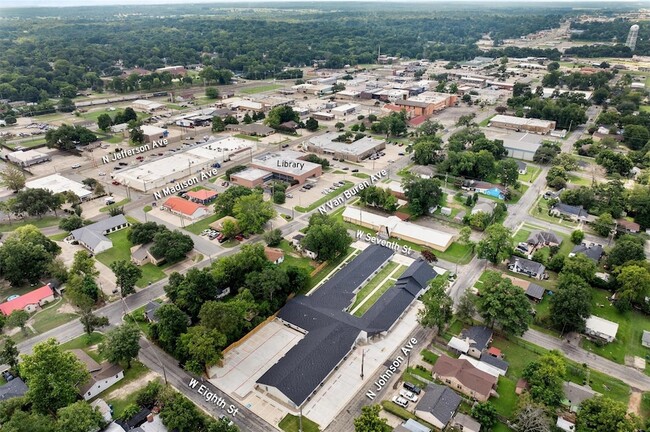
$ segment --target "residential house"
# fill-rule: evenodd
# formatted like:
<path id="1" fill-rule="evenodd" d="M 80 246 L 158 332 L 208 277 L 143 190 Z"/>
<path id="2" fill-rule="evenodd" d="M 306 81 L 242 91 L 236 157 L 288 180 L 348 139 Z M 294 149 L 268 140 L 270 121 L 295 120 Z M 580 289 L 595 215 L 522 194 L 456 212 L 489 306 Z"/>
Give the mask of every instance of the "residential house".
<path id="1" fill-rule="evenodd" d="M 469 345 L 469 347 L 466 353 L 474 358 L 478 359 L 482 356 L 483 351 L 487 349 L 489 345 L 492 341 L 493 331 L 485 326 L 473 326 L 461 332 L 461 338 L 467 341 Z"/>
<path id="2" fill-rule="evenodd" d="M 146 320 L 150 323 L 155 323 L 159 321 L 159 319 L 156 315 L 155 313 L 162 305 L 161 303 L 153 301 L 149 301 L 145 306 L 144 315 L 145 320 Z"/>
<path id="3" fill-rule="evenodd" d="M 237 219 L 231 216 L 225 216 L 208 225 L 210 228 L 218 231 L 222 231 L 224 222 L 228 221 L 232 222 L 236 224 L 237 223 Z"/>
<path id="4" fill-rule="evenodd" d="M 393 432 L 431 432 L 431 429 L 424 425 L 413 419 L 409 419 L 395 428 L 394 427 Z"/>
<path id="5" fill-rule="evenodd" d="M 581 206 L 575 206 L 562 203 L 556 203 L 549 211 L 549 215 L 560 218 L 568 219 L 573 221 L 586 220 L 588 219 L 588 214 L 586 210 Z"/>
<path id="6" fill-rule="evenodd" d="M 593 315 L 586 320 L 585 334 L 590 338 L 606 342 L 611 342 L 615 339 L 619 324 Z"/>
<path id="7" fill-rule="evenodd" d="M 527 165 L 525 162 L 518 160 L 516 160 L 516 161 L 518 168 L 518 173 L 521 175 L 525 175 L 527 172 Z"/>
<path id="8" fill-rule="evenodd" d="M 508 192 L 507 188 L 500 185 L 493 184 L 488 182 L 471 180 L 464 180 L 461 185 L 462 190 L 474 191 L 478 193 L 490 196 L 501 199 L 504 199 Z"/>
<path id="9" fill-rule="evenodd" d="M 582 243 L 582 244 L 574 246 L 572 250 L 568 256 L 572 257 L 578 254 L 583 254 L 593 261 L 597 263 L 599 262 L 604 254 L 604 250 L 602 246 L 598 244 L 594 243 Z"/>
<path id="10" fill-rule="evenodd" d="M 458 338 L 454 336 L 450 340 L 447 344 L 448 347 L 455 352 L 458 353 L 466 354 L 471 346 L 467 340 Z"/>
<path id="11" fill-rule="evenodd" d="M 617 232 L 621 234 L 635 234 L 639 233 L 641 229 L 639 224 L 634 222 L 623 219 L 616 220 L 617 225 L 616 228 Z"/>
<path id="12" fill-rule="evenodd" d="M 85 352 L 79 349 L 74 349 L 70 350 L 86 367 L 90 375 L 90 380 L 85 384 L 79 388 L 80 394 L 87 401 L 93 398 L 119 381 L 124 378 L 124 371 L 120 366 L 106 362 L 99 364 Z"/>
<path id="13" fill-rule="evenodd" d="M 294 245 L 292 246 L 298 250 L 300 250 L 302 246 L 301 247 L 301 242 L 304 237 L 304 235 L 302 234 L 297 234 L 293 236 L 291 240 L 291 244 Z"/>
<path id="14" fill-rule="evenodd" d="M 131 262 L 139 266 L 151 263 L 157 266 L 165 262 L 165 257 L 158 257 L 154 256 L 151 252 L 151 247 L 153 246 L 153 242 L 144 244 L 136 245 L 130 248 L 131 258 Z"/>
<path id="15" fill-rule="evenodd" d="M 202 189 L 197 191 L 191 191 L 187 192 L 188 199 L 196 203 L 204 205 L 208 204 L 216 199 L 218 193 L 213 190 Z"/>
<path id="16" fill-rule="evenodd" d="M 642 346 L 649 348 L 650 348 L 650 332 L 645 330 L 644 329 L 642 336 Z"/>
<path id="17" fill-rule="evenodd" d="M 20 377 L 16 377 L 0 387 L 0 402 L 15 398 L 24 396 L 28 389 L 27 385 L 24 382 Z"/>
<path id="18" fill-rule="evenodd" d="M 529 237 L 526 242 L 529 247 L 529 253 L 533 254 L 535 250 L 545 247 L 559 246 L 563 240 L 554 233 L 550 231 L 534 231 Z"/>
<path id="19" fill-rule="evenodd" d="M 447 384 L 452 388 L 470 397 L 479 401 L 484 401 L 488 400 L 497 384 L 498 379 L 491 375 L 476 368 L 468 360 L 455 359 L 442 355 L 436 362 L 432 370 L 434 378 L 439 379 Z"/>
<path id="20" fill-rule="evenodd" d="M 528 390 L 529 390 L 530 386 L 527 381 L 528 380 L 526 380 L 522 378 L 517 381 L 515 389 L 515 394 L 520 395 L 524 392 Z"/>
<path id="21" fill-rule="evenodd" d="M 194 220 L 207 216 L 209 213 L 209 209 L 205 206 L 182 198 L 177 196 L 173 196 L 169 198 L 162 204 L 161 209 L 189 219 Z"/>
<path id="22" fill-rule="evenodd" d="M 486 352 L 484 352 L 479 359 L 481 363 L 484 363 L 490 366 L 497 371 L 501 376 L 505 376 L 509 367 L 509 363 L 501 358 L 493 356 Z"/>
<path id="23" fill-rule="evenodd" d="M 481 424 L 473 418 L 465 414 L 460 413 L 456 413 L 454 417 L 451 422 L 451 427 L 452 427 L 463 432 L 480 432 Z"/>
<path id="24" fill-rule="evenodd" d="M 561 430 L 567 432 L 575 432 L 575 424 L 572 422 L 567 420 L 562 417 L 558 416 L 557 419 L 556 423 L 556 427 Z"/>
<path id="25" fill-rule="evenodd" d="M 523 289 L 526 295 L 532 300 L 536 302 L 541 301 L 545 293 L 545 289 L 542 287 L 529 281 L 518 278 L 508 275 L 503 275 L 512 281 L 513 285 L 517 286 Z"/>
<path id="26" fill-rule="evenodd" d="M 509 260 L 508 266 L 508 270 L 516 273 L 523 274 L 529 277 L 539 279 L 545 279 L 548 277 L 545 271 L 545 266 L 542 264 L 534 261 L 519 257 L 515 256 L 511 256 Z"/>
<path id="27" fill-rule="evenodd" d="M 472 209 L 470 214 L 473 215 L 477 213 L 481 212 L 485 213 L 489 215 L 492 215 L 496 207 L 496 203 L 493 201 L 483 200 L 479 200 L 477 203 Z"/>
<path id="28" fill-rule="evenodd" d="M 281 249 L 266 247 L 264 249 L 265 257 L 271 262 L 276 265 L 281 264 L 284 260 L 284 253 Z"/>
<path id="29" fill-rule="evenodd" d="M 452 418 L 459 406 L 462 398 L 455 392 L 448 387 L 435 384 L 428 384 L 424 390 L 424 392 L 416 406 L 415 411 L 416 416 L 440 429 L 444 429 Z"/>
<path id="30" fill-rule="evenodd" d="M 69 237 L 65 240 L 69 242 L 76 242 L 88 249 L 92 254 L 98 254 L 113 247 L 112 241 L 106 235 L 120 230 L 126 228 L 130 225 L 123 214 L 120 214 L 97 222 L 72 231 Z"/>
<path id="31" fill-rule="evenodd" d="M 6 302 L 0 304 L 0 311 L 3 315 L 8 316 L 14 311 L 19 310 L 23 310 L 29 313 L 33 313 L 41 307 L 54 300 L 54 294 L 51 287 L 48 285 L 44 286 Z"/>
<path id="32" fill-rule="evenodd" d="M 561 402 L 573 412 L 577 412 L 581 403 L 586 400 L 601 395 L 587 386 L 583 386 L 572 382 L 564 382 L 562 386 L 565 399 Z"/>
<path id="33" fill-rule="evenodd" d="M 121 426 L 125 431 L 133 431 L 147 421 L 152 411 L 146 408 L 142 408 L 140 411 L 128 419 L 126 420 L 121 420 L 114 422 Z M 140 432 L 143 430 L 140 428 Z"/>

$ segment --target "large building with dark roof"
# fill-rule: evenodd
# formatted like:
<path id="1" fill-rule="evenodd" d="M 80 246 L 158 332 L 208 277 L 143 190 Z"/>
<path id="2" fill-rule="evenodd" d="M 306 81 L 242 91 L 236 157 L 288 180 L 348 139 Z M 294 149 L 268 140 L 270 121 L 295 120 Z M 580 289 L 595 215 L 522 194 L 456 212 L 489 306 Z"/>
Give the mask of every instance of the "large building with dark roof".
<path id="1" fill-rule="evenodd" d="M 304 338 L 293 347 L 257 380 L 257 388 L 290 406 L 299 407 L 306 403 L 331 374 L 347 357 L 358 342 L 364 342 L 389 331 L 417 297 L 426 290 L 428 283 L 438 275 L 424 260 L 415 261 L 398 280 L 394 286 L 388 289 L 361 318 L 351 315 L 346 311 L 354 301 L 357 293 L 392 257 L 393 251 L 383 246 L 371 245 L 318 289 L 313 295 L 296 297 L 288 302 L 278 314 L 278 319 L 284 324 L 304 334 Z"/>

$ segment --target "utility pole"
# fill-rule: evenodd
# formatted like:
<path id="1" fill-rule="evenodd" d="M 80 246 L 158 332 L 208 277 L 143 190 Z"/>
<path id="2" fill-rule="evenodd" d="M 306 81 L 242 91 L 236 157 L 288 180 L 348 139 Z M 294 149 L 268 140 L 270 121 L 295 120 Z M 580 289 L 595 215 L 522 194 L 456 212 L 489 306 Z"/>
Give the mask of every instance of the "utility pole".
<path id="1" fill-rule="evenodd" d="M 300 407 L 299 416 L 299 432 L 303 432 L 302 419 L 302 406 Z"/>
<path id="2" fill-rule="evenodd" d="M 363 381 L 364 375 L 364 367 L 365 355 L 365 351 L 366 350 L 362 349 L 362 355 L 361 368 L 361 372 L 360 376 Z"/>

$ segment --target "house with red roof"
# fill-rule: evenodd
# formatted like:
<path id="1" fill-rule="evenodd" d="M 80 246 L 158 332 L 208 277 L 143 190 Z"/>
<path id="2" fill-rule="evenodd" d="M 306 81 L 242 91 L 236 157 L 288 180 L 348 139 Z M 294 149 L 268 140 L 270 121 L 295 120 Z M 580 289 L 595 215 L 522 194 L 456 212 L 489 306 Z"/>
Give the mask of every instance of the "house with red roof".
<path id="1" fill-rule="evenodd" d="M 211 190 L 204 189 L 202 190 L 194 191 L 190 191 L 186 194 L 191 201 L 204 205 L 216 199 L 218 192 Z"/>
<path id="2" fill-rule="evenodd" d="M 161 207 L 162 210 L 166 210 L 177 215 L 193 220 L 201 218 L 209 214 L 209 210 L 206 206 L 175 196 L 174 196 L 167 199 Z"/>
<path id="3" fill-rule="evenodd" d="M 14 311 L 19 310 L 23 310 L 29 313 L 33 313 L 41 307 L 54 300 L 54 294 L 51 287 L 48 284 L 42 287 L 6 302 L 0 304 L 0 312 L 6 316 L 8 316 Z"/>

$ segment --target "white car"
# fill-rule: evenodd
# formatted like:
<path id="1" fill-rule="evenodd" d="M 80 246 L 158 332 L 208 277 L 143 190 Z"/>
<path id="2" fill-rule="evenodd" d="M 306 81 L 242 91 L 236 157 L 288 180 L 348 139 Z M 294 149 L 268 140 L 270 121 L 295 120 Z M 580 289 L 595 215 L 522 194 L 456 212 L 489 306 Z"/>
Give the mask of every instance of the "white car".
<path id="1" fill-rule="evenodd" d="M 100 176 L 104 176 L 107 174 L 104 172 L 99 172 L 98 175 Z"/>
<path id="2" fill-rule="evenodd" d="M 399 395 L 408 400 L 413 402 L 417 402 L 418 400 L 418 396 L 417 396 L 413 393 L 405 389 L 401 389 Z"/>
<path id="3" fill-rule="evenodd" d="M 81 165 L 79 164 L 73 164 L 71 168 L 73 169 L 77 169 L 81 167 Z"/>
<path id="4" fill-rule="evenodd" d="M 399 396 L 395 396 L 393 399 L 393 402 L 399 406 L 403 408 L 406 408 L 408 405 L 408 400 L 404 399 L 404 398 Z"/>

